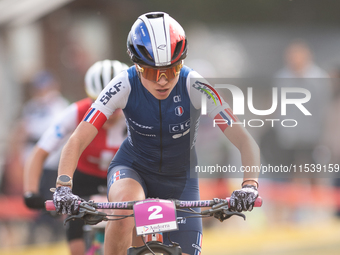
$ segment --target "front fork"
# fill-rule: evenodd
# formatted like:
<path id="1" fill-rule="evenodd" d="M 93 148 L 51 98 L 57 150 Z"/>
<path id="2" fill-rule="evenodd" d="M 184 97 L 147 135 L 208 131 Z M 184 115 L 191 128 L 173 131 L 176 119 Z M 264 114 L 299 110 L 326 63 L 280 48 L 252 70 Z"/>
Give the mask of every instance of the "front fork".
<path id="1" fill-rule="evenodd" d="M 127 255 L 151 255 L 150 248 L 156 255 L 160 254 L 169 255 L 182 255 L 182 251 L 180 246 L 178 244 L 174 243 L 167 245 L 163 244 L 163 237 L 162 233 L 153 233 L 155 234 L 151 234 L 145 235 L 143 237 L 144 239 L 146 244 L 142 246 L 138 247 L 130 247 L 127 252 Z"/>

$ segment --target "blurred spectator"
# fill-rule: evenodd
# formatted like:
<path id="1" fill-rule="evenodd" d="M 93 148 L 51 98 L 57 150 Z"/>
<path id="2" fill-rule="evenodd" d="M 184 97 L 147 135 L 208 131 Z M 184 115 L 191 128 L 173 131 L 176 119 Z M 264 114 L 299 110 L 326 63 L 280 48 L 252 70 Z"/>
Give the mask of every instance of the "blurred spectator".
<path id="1" fill-rule="evenodd" d="M 264 141 L 265 147 L 263 151 L 267 161 L 275 165 L 283 165 L 311 163 L 317 163 L 318 157 L 315 152 L 320 142 L 323 133 L 326 114 L 331 98 L 331 88 L 328 74 L 314 63 L 312 53 L 307 44 L 301 41 L 296 41 L 289 45 L 285 52 L 285 67 L 277 73 L 274 87 L 278 87 L 278 90 L 289 87 L 301 88 L 306 89 L 311 93 L 311 99 L 302 105 L 313 115 L 307 117 L 296 105 L 287 105 L 287 115 L 283 116 L 276 116 L 277 119 L 294 119 L 298 124 L 294 127 L 285 127 L 282 125 L 277 125 L 264 136 L 266 141 Z M 292 99 L 304 98 L 304 95 L 300 93 L 287 93 L 287 98 Z"/>
<path id="2" fill-rule="evenodd" d="M 293 119 L 298 124 L 294 127 L 285 127 L 279 124 L 268 130 L 264 135 L 261 144 L 261 150 L 266 162 L 274 166 L 289 166 L 320 163 L 325 164 L 327 159 L 324 153 L 326 147 L 322 145 L 322 140 L 326 125 L 325 124 L 330 103 L 332 90 L 328 73 L 314 63 L 312 51 L 304 41 L 295 41 L 288 46 L 284 54 L 285 66 L 277 72 L 273 86 L 278 88 L 279 94 L 282 94 L 282 88 L 302 88 L 308 90 L 311 95 L 310 100 L 302 105 L 312 114 L 307 116 L 295 105 L 286 105 L 286 115 L 277 115 L 272 118 L 277 119 Z M 316 216 L 318 212 L 307 207 L 302 202 L 291 207 L 285 205 L 279 204 L 273 206 L 272 211 L 275 215 L 279 215 L 284 218 L 275 220 L 287 220 L 291 222 L 304 222 Z M 320 178 L 318 179 L 315 173 L 299 173 L 299 168 L 296 173 L 278 173 L 274 176 L 273 181 L 291 181 L 295 183 L 305 183 L 304 187 L 305 191 L 312 190 L 315 184 L 319 183 Z M 301 99 L 306 96 L 301 93 L 289 92 L 285 98 L 292 99 Z M 286 215 L 281 215 L 283 211 Z"/>
<path id="3" fill-rule="evenodd" d="M 21 116 L 13 130 L 9 141 L 8 152 L 6 156 L 5 170 L 2 181 L 1 190 L 4 195 L 13 196 L 18 196 L 22 197 L 23 191 L 23 173 L 24 165 L 34 146 L 41 136 L 60 112 L 68 106 L 68 102 L 61 94 L 59 90 L 59 85 L 57 81 L 49 71 L 41 71 L 35 75 L 29 84 L 30 96 L 29 100 L 24 104 Z M 48 189 L 54 186 L 57 175 L 57 171 L 61 149 L 51 153 L 44 165 L 44 170 L 45 180 L 51 180 L 51 182 L 44 182 L 40 184 L 40 192 L 51 199 L 53 194 Z M 63 227 L 61 222 L 56 221 L 51 217 L 49 213 L 43 212 L 35 220 L 32 228 L 48 227 L 56 231 L 50 231 L 51 235 L 54 233 L 63 233 Z M 38 238 L 31 234 L 29 243 L 34 242 L 34 239 L 41 238 L 41 234 Z M 46 233 L 41 231 L 35 231 L 34 233 Z"/>
<path id="4" fill-rule="evenodd" d="M 277 73 L 276 77 L 279 78 L 329 78 L 329 76 L 326 71 L 325 71 L 319 67 L 314 63 L 312 53 L 309 47 L 305 42 L 301 41 L 295 41 L 288 46 L 285 52 L 284 58 L 287 65 Z"/>
<path id="5" fill-rule="evenodd" d="M 331 156 L 330 163 L 335 164 L 340 164 L 340 132 L 339 134 L 340 116 L 339 114 L 340 110 L 340 66 L 335 67 L 330 73 L 332 80 L 332 103 L 329 111 L 327 117 L 327 128 L 324 134 L 324 141 L 327 147 L 329 148 Z M 337 189 L 337 195 L 340 191 L 340 178 L 334 178 L 333 181 L 334 185 Z M 336 213 L 335 211 L 336 216 L 340 218 L 340 205 L 338 202 L 336 205 Z"/>
<path id="6" fill-rule="evenodd" d="M 49 126 L 52 121 L 57 115 L 62 110 L 68 106 L 68 101 L 63 97 L 59 91 L 59 84 L 50 72 L 46 71 L 41 71 L 35 75 L 30 84 L 30 88 L 31 97 L 23 106 L 22 115 L 19 120 L 12 133 L 9 145 L 9 153 L 7 157 L 6 164 L 2 187 L 2 193 L 10 195 L 22 195 L 22 190 L 23 166 L 33 147 L 43 133 Z M 60 151 L 56 151 L 47 159 L 44 170 L 49 171 L 56 176 L 59 159 Z"/>

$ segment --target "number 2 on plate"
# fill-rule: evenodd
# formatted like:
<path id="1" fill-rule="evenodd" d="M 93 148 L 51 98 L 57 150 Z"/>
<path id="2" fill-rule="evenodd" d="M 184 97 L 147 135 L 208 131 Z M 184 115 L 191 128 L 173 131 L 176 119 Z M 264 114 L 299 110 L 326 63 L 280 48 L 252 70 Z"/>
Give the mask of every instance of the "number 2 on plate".
<path id="1" fill-rule="evenodd" d="M 163 214 L 158 214 L 162 211 L 162 207 L 160 206 L 152 206 L 148 208 L 149 213 L 150 212 L 153 211 L 150 215 L 148 219 L 151 220 L 163 218 Z"/>

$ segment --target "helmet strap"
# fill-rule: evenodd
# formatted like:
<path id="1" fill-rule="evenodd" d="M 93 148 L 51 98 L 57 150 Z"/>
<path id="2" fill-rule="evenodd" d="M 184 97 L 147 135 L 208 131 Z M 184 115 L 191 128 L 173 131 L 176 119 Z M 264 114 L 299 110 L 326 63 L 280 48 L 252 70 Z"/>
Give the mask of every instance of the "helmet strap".
<path id="1" fill-rule="evenodd" d="M 137 66 L 136 65 L 138 64 L 135 64 L 136 71 L 138 75 L 138 77 L 141 83 L 141 75 L 139 71 L 138 70 Z"/>

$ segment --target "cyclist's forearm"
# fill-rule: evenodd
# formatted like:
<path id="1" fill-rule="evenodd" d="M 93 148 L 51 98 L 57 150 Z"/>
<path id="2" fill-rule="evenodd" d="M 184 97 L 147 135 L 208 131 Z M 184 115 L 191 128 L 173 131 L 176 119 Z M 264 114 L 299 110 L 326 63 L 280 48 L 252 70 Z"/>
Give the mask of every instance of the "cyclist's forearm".
<path id="1" fill-rule="evenodd" d="M 260 162 L 260 150 L 256 142 L 252 138 L 245 142 L 240 149 L 242 161 L 242 165 L 245 169 L 249 169 L 249 171 L 244 171 L 243 182 L 247 181 L 245 180 L 253 180 L 257 182 L 259 174 Z M 254 184 L 250 181 L 246 183 L 248 184 Z"/>
<path id="2" fill-rule="evenodd" d="M 59 164 L 58 175 L 67 175 L 72 177 L 77 166 L 78 161 L 81 154 L 94 138 L 98 132 L 96 128 L 91 124 L 86 122 L 82 122 L 77 128 L 63 148 Z"/>
<path id="3" fill-rule="evenodd" d="M 240 152 L 242 161 L 242 165 L 244 169 L 252 169 L 255 171 L 244 171 L 243 182 L 247 180 L 254 180 L 247 182 L 247 184 L 253 184 L 257 182 L 259 174 L 260 160 L 260 150 L 256 142 L 246 129 L 240 126 L 229 127 L 225 129 L 224 133 L 229 140 L 237 147 Z"/>
<path id="4" fill-rule="evenodd" d="M 42 149 L 38 146 L 35 146 L 26 164 L 25 163 L 24 174 L 24 193 L 29 192 L 38 193 L 39 189 L 40 179 L 42 174 L 43 168 L 44 163 L 49 154 L 49 153 Z"/>
<path id="5" fill-rule="evenodd" d="M 64 147 L 61 154 L 58 170 L 58 176 L 63 175 L 67 175 L 71 177 L 72 177 L 77 165 L 77 163 L 81 154 L 78 143 L 71 137 Z"/>

